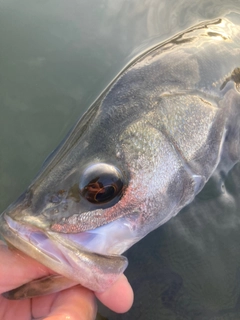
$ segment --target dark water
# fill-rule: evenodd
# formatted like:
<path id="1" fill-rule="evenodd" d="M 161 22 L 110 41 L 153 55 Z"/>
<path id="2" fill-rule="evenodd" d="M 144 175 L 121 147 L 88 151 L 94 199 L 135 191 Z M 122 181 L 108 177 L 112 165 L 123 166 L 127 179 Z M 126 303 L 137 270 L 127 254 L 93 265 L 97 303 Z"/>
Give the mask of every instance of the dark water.
<path id="1" fill-rule="evenodd" d="M 135 0 L 127 1 L 74 0 L 65 1 L 1 0 L 0 5 L 0 111 L 0 212 L 13 201 L 31 181 L 46 156 L 56 146 L 79 117 L 96 97 L 129 60 L 144 49 L 202 21 L 229 15 L 239 23 L 240 4 L 239 0 L 225 1 L 172 1 Z M 236 166 L 226 181 L 226 192 L 222 195 L 214 182 L 200 194 L 196 200 L 175 218 L 147 237 L 127 252 L 130 263 L 127 273 L 135 292 L 135 303 L 131 311 L 124 315 L 116 315 L 101 307 L 101 313 L 110 319 L 202 319 L 207 320 L 240 319 L 240 185 L 238 181 L 240 166 Z"/>

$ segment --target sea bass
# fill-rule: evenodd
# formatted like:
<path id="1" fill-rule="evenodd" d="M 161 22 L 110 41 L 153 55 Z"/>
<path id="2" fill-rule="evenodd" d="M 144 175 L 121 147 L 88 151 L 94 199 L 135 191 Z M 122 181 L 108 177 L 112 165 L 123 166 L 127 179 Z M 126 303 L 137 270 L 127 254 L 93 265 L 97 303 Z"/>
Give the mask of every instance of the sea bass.
<path id="1" fill-rule="evenodd" d="M 5 295 L 10 298 L 21 298 L 44 294 L 62 289 L 78 283 L 94 291 L 104 291 L 114 283 L 127 266 L 127 259 L 121 254 L 150 232 L 166 222 L 194 199 L 212 175 L 218 175 L 221 179 L 240 160 L 240 27 L 225 18 L 199 24 L 148 50 L 135 59 L 120 73 L 86 112 L 60 146 L 49 156 L 37 177 L 20 198 L 3 212 L 0 218 L 0 232 L 7 242 L 39 261 L 63 277 L 41 279 Z"/>

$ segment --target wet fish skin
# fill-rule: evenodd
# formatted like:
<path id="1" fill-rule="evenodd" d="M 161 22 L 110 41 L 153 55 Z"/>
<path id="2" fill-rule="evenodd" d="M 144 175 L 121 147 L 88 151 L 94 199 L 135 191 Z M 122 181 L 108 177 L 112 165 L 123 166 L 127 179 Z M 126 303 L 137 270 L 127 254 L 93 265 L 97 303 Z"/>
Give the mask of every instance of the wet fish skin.
<path id="1" fill-rule="evenodd" d="M 240 102 L 238 69 L 240 65 L 240 49 L 239 28 L 226 19 L 219 19 L 214 21 L 203 23 L 151 49 L 138 58 L 121 73 L 96 101 L 79 122 L 64 142 L 48 160 L 35 180 L 22 197 L 2 214 L 0 232 L 12 244 L 62 275 L 96 291 L 104 290 L 114 282 L 127 265 L 127 261 L 119 255 L 151 231 L 166 222 L 194 199 L 217 168 L 226 173 L 239 159 L 240 152 L 239 135 L 240 121 L 239 112 Z M 87 168 L 103 165 L 110 171 L 116 168 L 123 186 L 116 196 L 108 202 L 96 204 L 85 199 L 80 186 Z M 229 58 L 223 61 L 223 55 Z M 109 260 L 112 266 L 109 271 Z"/>

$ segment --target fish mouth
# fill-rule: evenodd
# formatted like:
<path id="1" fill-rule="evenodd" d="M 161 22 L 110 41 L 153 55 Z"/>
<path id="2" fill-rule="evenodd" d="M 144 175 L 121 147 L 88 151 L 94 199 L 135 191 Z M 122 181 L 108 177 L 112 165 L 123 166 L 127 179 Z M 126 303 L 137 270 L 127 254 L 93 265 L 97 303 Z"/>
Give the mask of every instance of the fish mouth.
<path id="1" fill-rule="evenodd" d="M 118 240 L 123 236 L 123 231 L 119 233 L 119 237 L 115 238 L 115 244 L 112 248 L 104 234 L 105 230 L 97 230 L 98 228 L 89 232 L 84 232 L 80 234 L 64 234 L 51 231 L 42 230 L 34 226 L 16 221 L 7 214 L 3 213 L 0 226 L 0 232 L 9 243 L 21 251 L 25 253 L 51 269 L 55 272 L 64 276 L 96 292 L 102 292 L 108 289 L 118 278 L 124 271 L 128 264 L 127 258 L 118 253 L 128 248 L 133 241 L 129 240 L 121 245 L 117 245 Z M 117 250 L 113 253 L 113 248 Z"/>

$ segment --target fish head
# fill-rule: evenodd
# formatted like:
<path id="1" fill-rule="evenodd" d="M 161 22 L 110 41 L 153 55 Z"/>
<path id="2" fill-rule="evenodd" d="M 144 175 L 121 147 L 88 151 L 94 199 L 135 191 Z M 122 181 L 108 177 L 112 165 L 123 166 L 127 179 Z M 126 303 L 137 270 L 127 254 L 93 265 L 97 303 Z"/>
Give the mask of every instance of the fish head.
<path id="1" fill-rule="evenodd" d="M 155 210 L 157 206 L 150 198 L 154 199 L 154 192 L 148 197 L 153 186 L 143 176 L 146 172 L 153 174 L 151 164 L 145 154 L 136 143 L 150 145 L 146 135 L 152 135 L 148 130 L 142 131 L 142 122 L 139 127 L 137 118 L 121 112 L 123 121 L 117 121 L 120 115 L 118 110 L 109 115 L 105 112 L 109 102 L 104 101 L 100 103 L 96 103 L 83 117 L 59 148 L 46 160 L 39 174 L 28 188 L 17 201 L 8 207 L 2 215 L 0 231 L 4 238 L 14 246 L 36 259 L 58 273 L 70 278 L 95 291 L 102 291 L 109 287 L 123 272 L 127 266 L 127 259 L 120 254 L 126 250 L 150 231 L 157 226 L 154 219 L 147 219 L 147 213 Z"/>

